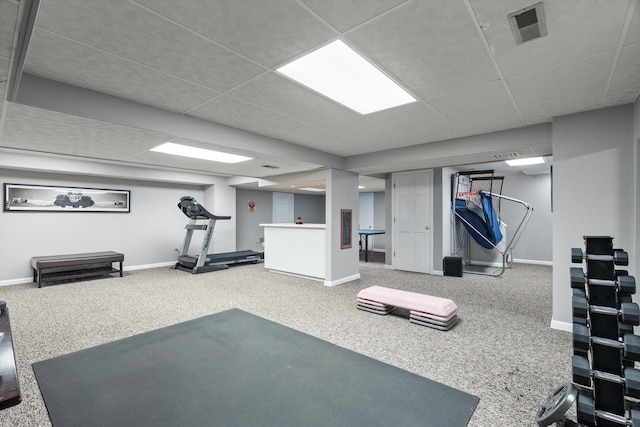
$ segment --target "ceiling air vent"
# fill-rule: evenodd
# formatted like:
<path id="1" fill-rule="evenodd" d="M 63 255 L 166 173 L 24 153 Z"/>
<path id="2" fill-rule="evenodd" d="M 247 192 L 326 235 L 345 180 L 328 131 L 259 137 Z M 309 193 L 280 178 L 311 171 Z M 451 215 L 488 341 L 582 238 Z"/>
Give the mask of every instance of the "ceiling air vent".
<path id="1" fill-rule="evenodd" d="M 520 157 L 520 153 L 516 152 L 509 152 L 505 153 L 501 153 L 495 154 L 493 156 L 495 160 L 507 160 L 516 158 Z"/>
<path id="2" fill-rule="evenodd" d="M 547 35 L 547 31 L 543 9 L 543 2 L 538 3 L 533 5 L 509 14 L 508 17 L 510 23 L 516 40 L 516 44 L 520 44 L 527 41 Z"/>
<path id="3" fill-rule="evenodd" d="M 278 166 L 270 165 L 262 165 L 262 167 L 270 169 L 279 169 L 279 167 Z"/>

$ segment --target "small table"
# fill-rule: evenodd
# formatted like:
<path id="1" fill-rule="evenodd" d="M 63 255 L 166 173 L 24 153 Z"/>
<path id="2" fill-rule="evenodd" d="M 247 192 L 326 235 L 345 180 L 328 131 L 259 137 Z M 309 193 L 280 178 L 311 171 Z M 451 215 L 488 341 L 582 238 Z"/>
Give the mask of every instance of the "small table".
<path id="1" fill-rule="evenodd" d="M 359 233 L 361 241 L 364 236 L 365 244 L 365 262 L 368 262 L 368 246 L 369 236 L 379 234 L 385 234 L 385 230 L 365 229 L 359 229 Z"/>

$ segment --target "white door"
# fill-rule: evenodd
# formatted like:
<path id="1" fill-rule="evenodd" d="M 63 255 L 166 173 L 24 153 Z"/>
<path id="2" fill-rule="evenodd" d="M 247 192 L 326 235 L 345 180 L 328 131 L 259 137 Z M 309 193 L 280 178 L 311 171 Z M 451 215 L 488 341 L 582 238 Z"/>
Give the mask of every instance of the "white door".
<path id="1" fill-rule="evenodd" d="M 392 223 L 393 249 L 393 264 L 395 269 L 425 273 L 432 273 L 432 171 L 419 171 L 417 172 L 398 173 L 393 175 L 393 219 Z"/>
<path id="2" fill-rule="evenodd" d="M 373 229 L 374 219 L 374 193 L 359 193 L 359 229 Z"/>
<path id="3" fill-rule="evenodd" d="M 274 192 L 272 197 L 273 203 L 273 223 L 294 223 L 294 195 L 291 193 L 284 193 Z"/>

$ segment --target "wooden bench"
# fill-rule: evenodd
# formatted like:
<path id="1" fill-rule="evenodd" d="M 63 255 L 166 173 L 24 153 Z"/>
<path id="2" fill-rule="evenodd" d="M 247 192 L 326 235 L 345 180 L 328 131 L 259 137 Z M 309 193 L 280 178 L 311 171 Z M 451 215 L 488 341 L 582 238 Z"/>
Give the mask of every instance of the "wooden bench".
<path id="1" fill-rule="evenodd" d="M 124 255 L 120 253 L 109 251 L 103 252 L 86 253 L 35 257 L 31 258 L 31 265 L 34 271 L 34 282 L 37 282 L 39 288 L 45 282 L 88 277 L 118 273 L 123 278 L 123 267 Z M 111 264 L 115 262 L 119 262 L 119 269 L 113 268 Z"/>
<path id="2" fill-rule="evenodd" d="M 384 315 L 389 314 L 397 308 L 408 309 L 410 314 L 409 320 L 413 323 L 442 330 L 447 330 L 457 323 L 457 305 L 450 299 L 378 286 L 373 286 L 362 290 L 357 295 L 357 308 L 366 311 Z"/>

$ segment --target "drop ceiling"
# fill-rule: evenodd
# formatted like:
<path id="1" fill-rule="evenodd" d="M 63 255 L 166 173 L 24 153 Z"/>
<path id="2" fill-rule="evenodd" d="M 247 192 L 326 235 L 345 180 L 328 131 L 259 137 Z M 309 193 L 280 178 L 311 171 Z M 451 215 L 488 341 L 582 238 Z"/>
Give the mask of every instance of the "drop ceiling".
<path id="1" fill-rule="evenodd" d="M 0 0 L 0 95 L 4 100 L 0 124 L 0 149 L 4 152 L 61 157 L 158 169 L 168 169 L 220 176 L 243 176 L 277 181 L 278 176 L 315 171 L 330 167 L 376 176 L 399 170 L 495 161 L 496 150 L 490 147 L 462 154 L 459 143 L 473 136 L 550 123 L 555 116 L 636 102 L 640 91 L 640 12 L 637 0 L 544 0 L 543 5 L 548 35 L 517 45 L 507 15 L 536 2 L 517 0 L 268 0 L 210 0 L 202 3 L 173 0 L 41 0 L 36 2 Z M 297 84 L 274 71 L 282 65 L 339 38 L 419 98 L 417 102 L 364 116 Z M 255 157 L 245 164 L 227 165 L 149 152 L 150 148 L 167 141 Z M 551 139 L 513 148 L 520 155 L 551 155 Z M 31 33 L 22 44 L 19 31 L 31 3 L 37 12 Z M 366 164 L 374 153 L 383 153 L 388 161 Z M 420 156 L 395 156 L 418 146 Z M 439 156 L 430 155 L 431 146 L 437 147 Z"/>

